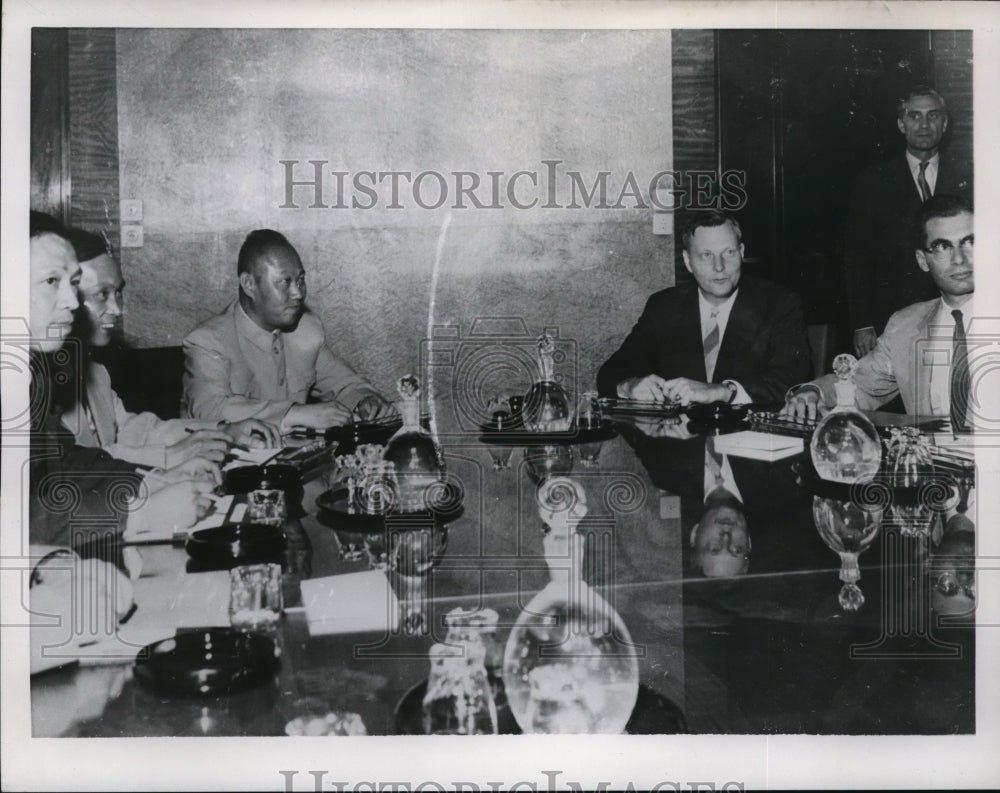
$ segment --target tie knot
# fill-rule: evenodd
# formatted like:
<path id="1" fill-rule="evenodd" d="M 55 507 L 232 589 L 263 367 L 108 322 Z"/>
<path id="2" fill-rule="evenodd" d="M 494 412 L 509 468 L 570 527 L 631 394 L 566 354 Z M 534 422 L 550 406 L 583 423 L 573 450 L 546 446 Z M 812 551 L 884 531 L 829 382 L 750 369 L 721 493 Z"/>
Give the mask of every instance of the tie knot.
<path id="1" fill-rule="evenodd" d="M 920 173 L 922 176 L 925 172 L 929 164 L 929 161 L 922 161 L 919 166 Z"/>
<path id="2" fill-rule="evenodd" d="M 710 311 L 710 318 L 714 319 L 718 317 L 719 312 L 719 308 L 712 308 Z"/>
<path id="3" fill-rule="evenodd" d="M 950 312 L 957 323 L 962 323 L 963 319 L 963 312 L 959 309 L 955 309 Z"/>

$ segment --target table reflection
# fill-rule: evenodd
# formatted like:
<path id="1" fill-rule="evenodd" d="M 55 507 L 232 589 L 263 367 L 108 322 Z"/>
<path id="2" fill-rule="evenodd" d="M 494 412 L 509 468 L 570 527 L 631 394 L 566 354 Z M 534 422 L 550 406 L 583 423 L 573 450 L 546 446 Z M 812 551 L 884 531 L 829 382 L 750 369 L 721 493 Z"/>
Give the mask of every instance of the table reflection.
<path id="1" fill-rule="evenodd" d="M 159 698 L 131 679 L 131 662 L 38 675 L 32 682 L 35 735 L 284 735 L 292 721 L 306 730 L 315 714 L 293 714 L 293 703 L 320 700 L 330 714 L 356 714 L 368 735 L 418 730 L 432 644 L 447 642 L 449 612 L 496 612 L 496 643 L 505 645 L 520 614 L 551 579 L 546 558 L 546 521 L 538 514 L 538 486 L 569 473 L 588 508 L 576 522 L 583 580 L 618 615 L 637 649 L 639 696 L 627 730 L 762 733 L 954 733 L 974 730 L 974 638 L 967 624 L 976 588 L 969 572 L 972 536 L 958 519 L 935 550 L 930 540 L 901 558 L 892 550 L 901 533 L 889 526 L 861 558 L 867 602 L 853 614 L 841 610 L 836 597 L 837 564 L 813 523 L 813 494 L 796 482 L 795 457 L 773 463 L 713 453 L 712 428 L 671 420 L 615 424 L 619 434 L 604 441 L 599 467 L 573 466 L 574 445 L 524 446 L 510 471 L 494 471 L 489 448 L 475 436 L 450 435 L 441 445 L 448 476 L 463 488 L 463 508 L 445 520 L 448 541 L 433 567 L 417 576 L 388 571 L 405 616 L 387 631 L 313 634 L 298 592 L 298 581 L 368 571 L 368 559 L 341 552 L 345 527 L 323 518 L 316 502 L 335 483 L 329 469 L 305 476 L 300 517 L 286 521 L 287 544 L 282 558 L 285 611 L 275 635 L 282 655 L 274 683 L 228 696 L 184 699 Z M 886 650 L 887 614 L 895 614 L 889 584 L 927 593 L 904 607 L 923 627 Z M 182 547 L 158 547 L 149 584 L 190 576 Z M 942 663 L 920 655 L 929 640 L 959 650 Z M 930 624 L 931 604 L 935 614 L 967 616 Z M 854 656 L 857 647 L 872 648 L 864 661 Z"/>

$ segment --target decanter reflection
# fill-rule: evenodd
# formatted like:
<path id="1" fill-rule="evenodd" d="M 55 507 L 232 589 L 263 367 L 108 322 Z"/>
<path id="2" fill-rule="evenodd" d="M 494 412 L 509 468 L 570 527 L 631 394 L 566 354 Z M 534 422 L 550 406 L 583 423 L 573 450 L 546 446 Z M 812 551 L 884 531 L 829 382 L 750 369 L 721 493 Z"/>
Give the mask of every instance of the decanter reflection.
<path id="1" fill-rule="evenodd" d="M 578 405 L 576 423 L 578 433 L 582 435 L 600 430 L 603 426 L 603 419 L 597 392 L 589 391 L 582 394 Z M 589 468 L 598 466 L 602 442 L 598 440 L 588 440 L 579 444 L 579 457 L 582 465 Z"/>
<path id="2" fill-rule="evenodd" d="M 928 482 L 934 479 L 934 467 L 930 448 L 927 441 L 915 427 L 893 428 L 888 448 L 892 487 L 909 491 L 906 498 L 900 497 L 895 499 L 890 511 L 893 520 L 899 527 L 902 534 L 908 536 L 928 536 L 936 514 L 929 504 L 921 503 L 918 489 L 922 482 Z"/>
<path id="3" fill-rule="evenodd" d="M 568 473 L 572 470 L 574 459 L 572 446 L 561 444 L 554 444 L 541 446 L 525 447 L 523 451 L 523 457 L 527 474 L 535 486 L 552 477 Z"/>
<path id="4" fill-rule="evenodd" d="M 504 652 L 503 679 L 511 711 L 524 733 L 622 733 L 630 717 L 638 695 L 638 663 L 628 630 L 613 607 L 585 582 L 582 575 L 583 539 L 575 529 L 587 511 L 585 494 L 580 484 L 564 476 L 546 480 L 539 489 L 539 514 L 550 529 L 542 541 L 551 579 L 520 613 Z"/>
<path id="5" fill-rule="evenodd" d="M 572 422 L 569 400 L 565 391 L 554 379 L 555 343 L 551 335 L 543 333 L 537 341 L 539 377 L 533 384 L 525 396 L 523 406 L 523 426 L 530 432 L 565 432 L 570 430 Z"/>
<path id="6" fill-rule="evenodd" d="M 844 582 L 838 598 L 841 607 L 846 611 L 857 611 L 864 603 L 864 596 L 857 584 L 861 577 L 857 556 L 868 548 L 876 537 L 881 526 L 883 512 L 881 507 L 864 509 L 851 502 L 815 496 L 813 504 L 814 521 L 821 537 L 830 549 L 839 554 L 841 561 L 840 579 Z"/>
<path id="7" fill-rule="evenodd" d="M 418 378 L 411 374 L 401 377 L 396 386 L 401 399 L 398 406 L 404 425 L 388 440 L 383 457 L 394 466 L 397 488 L 397 510 L 404 512 L 412 512 L 432 508 L 435 500 L 441 496 L 445 468 L 442 453 L 435 439 L 420 424 L 420 387 Z"/>
<path id="8" fill-rule="evenodd" d="M 497 715 L 484 664 L 485 650 L 481 642 L 468 642 L 459 647 L 435 643 L 430 650 L 431 668 L 423 704 L 423 729 L 426 734 L 455 734 L 464 735 L 497 733 Z"/>
<path id="9" fill-rule="evenodd" d="M 882 449 L 881 442 L 872 422 L 855 408 L 855 387 L 853 375 L 857 367 L 857 359 L 850 355 L 840 354 L 833 360 L 833 368 L 838 378 L 836 385 L 837 405 L 819 423 L 814 431 L 810 445 L 811 458 L 817 474 L 823 479 L 849 483 L 870 481 L 878 471 L 881 463 Z"/>

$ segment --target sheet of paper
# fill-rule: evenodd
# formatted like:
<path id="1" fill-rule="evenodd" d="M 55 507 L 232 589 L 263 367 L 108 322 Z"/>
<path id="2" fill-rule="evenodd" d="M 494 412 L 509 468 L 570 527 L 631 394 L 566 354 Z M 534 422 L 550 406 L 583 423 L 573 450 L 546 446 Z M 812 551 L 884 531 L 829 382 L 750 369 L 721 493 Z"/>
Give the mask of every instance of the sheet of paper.
<path id="1" fill-rule="evenodd" d="M 302 600 L 308 623 L 310 635 L 318 635 L 363 632 L 384 632 L 398 628 L 399 603 L 384 572 L 376 570 L 306 580 L 301 581 Z"/>
<path id="2" fill-rule="evenodd" d="M 804 450 L 804 440 L 797 437 L 748 430 L 716 437 L 714 442 L 715 450 L 721 454 L 771 461 L 779 460 L 800 453 Z"/>

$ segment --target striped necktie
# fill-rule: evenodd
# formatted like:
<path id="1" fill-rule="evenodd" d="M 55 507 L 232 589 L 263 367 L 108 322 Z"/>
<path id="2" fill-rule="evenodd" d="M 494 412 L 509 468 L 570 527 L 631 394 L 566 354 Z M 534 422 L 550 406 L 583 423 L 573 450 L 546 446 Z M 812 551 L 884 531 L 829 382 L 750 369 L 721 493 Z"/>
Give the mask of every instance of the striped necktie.
<path id="1" fill-rule="evenodd" d="M 709 320 L 704 329 L 703 344 L 707 381 L 712 382 L 720 347 L 720 331 L 717 318 L 719 312 L 717 308 L 712 308 L 710 315 Z"/>
<path id="2" fill-rule="evenodd" d="M 970 384 L 970 377 L 967 342 L 962 311 L 956 309 L 951 312 L 955 320 L 950 381 L 950 415 L 953 432 L 971 432 L 967 414 Z"/>
<path id="3" fill-rule="evenodd" d="M 932 195 L 929 185 L 926 179 L 925 172 L 930 161 L 922 161 L 919 166 L 918 183 L 922 199 L 922 201 L 927 201 Z"/>

